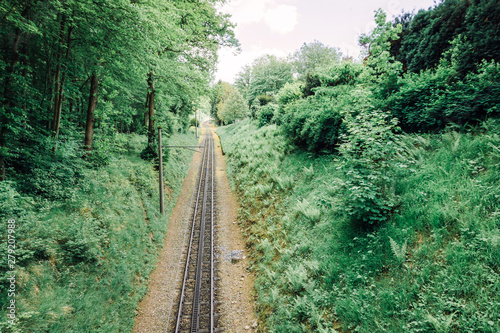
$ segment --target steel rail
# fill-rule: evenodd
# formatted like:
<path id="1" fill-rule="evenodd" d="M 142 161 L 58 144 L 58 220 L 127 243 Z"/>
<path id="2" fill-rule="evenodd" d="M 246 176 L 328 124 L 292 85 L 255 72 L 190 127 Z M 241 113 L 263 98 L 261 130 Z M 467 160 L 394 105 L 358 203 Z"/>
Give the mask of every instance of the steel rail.
<path id="1" fill-rule="evenodd" d="M 211 249 L 210 253 L 211 261 L 211 274 L 210 299 L 210 333 L 214 333 L 215 326 L 214 317 L 215 308 L 214 307 L 214 297 L 215 299 L 214 290 L 214 238 L 214 192 L 214 188 L 215 168 L 214 163 L 215 157 L 214 148 L 213 135 L 210 135 L 212 156 L 211 173 L 211 234 Z"/>
<path id="2" fill-rule="evenodd" d="M 199 331 L 200 317 L 200 300 L 202 277 L 203 260 L 205 241 L 206 215 L 208 188 L 209 173 L 210 169 L 209 167 L 211 158 L 210 153 L 210 136 L 206 139 L 208 143 L 207 152 L 207 163 L 205 169 L 205 175 L 204 182 L 205 182 L 203 195 L 202 210 L 200 226 L 200 233 L 198 249 L 198 255 L 196 268 L 195 291 L 194 289 L 193 306 L 191 328 L 191 332 L 195 333 Z"/>
<path id="3" fill-rule="evenodd" d="M 203 141 L 203 156 L 199 174 L 198 187 L 192 222 L 190 238 L 188 247 L 183 281 L 179 301 L 177 319 L 175 329 L 175 333 L 179 333 L 182 325 L 182 332 L 187 329 L 185 321 L 181 324 L 183 318 L 187 316 L 183 307 L 185 301 L 189 301 L 192 295 L 192 303 L 185 303 L 192 306 L 191 319 L 189 331 L 193 333 L 200 331 L 200 324 L 202 316 L 206 318 L 208 314 L 208 321 L 210 326 L 208 332 L 215 333 L 215 305 L 214 301 L 215 295 L 215 289 L 214 282 L 215 278 L 214 257 L 214 233 L 215 229 L 214 216 L 214 192 L 215 164 L 214 141 L 210 129 L 206 128 L 206 136 Z M 195 273 L 192 266 L 196 263 L 193 295 L 186 292 L 188 281 L 193 281 L 191 274 Z M 209 275 L 209 286 L 205 283 L 207 271 Z M 210 267 L 204 270 L 203 265 L 208 263 Z M 207 324 L 207 320 L 203 319 L 203 326 Z M 208 243 L 209 241 L 209 247 L 205 252 L 205 247 Z M 199 230 L 199 240 L 195 240 Z M 198 245 L 197 254 L 195 245 L 197 241 Z M 200 224 L 198 230 L 197 225 L 198 220 Z M 209 294 L 210 300 L 205 299 Z M 211 232 L 206 232 L 208 227 Z M 208 328 L 202 327 L 203 331 Z M 208 306 L 209 313 L 206 312 Z M 200 203 L 201 205 L 201 215 L 200 212 Z M 205 300 L 202 302 L 202 296 Z M 197 256 L 196 260 L 193 256 Z"/>
<path id="4" fill-rule="evenodd" d="M 175 332 L 178 333 L 180 328 L 180 322 L 182 318 L 182 311 L 188 275 L 191 252 L 194 237 L 197 214 L 200 198 L 201 187 L 202 183 L 202 178 L 206 157 L 208 154 L 206 148 L 206 140 L 204 143 L 205 148 L 200 169 L 200 173 L 197 194 L 192 223 L 190 239 L 188 247 L 188 252 L 186 258 L 186 262 L 182 287 L 180 297 L 178 309 L 178 313 L 177 320 L 175 328 Z"/>

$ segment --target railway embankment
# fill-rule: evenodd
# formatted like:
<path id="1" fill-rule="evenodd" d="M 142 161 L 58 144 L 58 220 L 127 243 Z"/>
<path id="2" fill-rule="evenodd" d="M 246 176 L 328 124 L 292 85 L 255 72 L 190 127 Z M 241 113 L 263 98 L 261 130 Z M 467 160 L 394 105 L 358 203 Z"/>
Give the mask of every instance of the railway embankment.
<path id="1" fill-rule="evenodd" d="M 35 197 L 17 193 L 11 183 L 3 182 L 0 194 L 3 204 L 1 208 L 2 219 L 16 219 L 16 247 L 17 263 L 16 288 L 16 320 L 14 326 L 7 322 L 6 307 L 0 309 L 0 332 L 126 332 L 132 330 L 137 304 L 146 292 L 148 281 L 163 243 L 168 224 L 168 218 L 179 196 L 182 184 L 193 155 L 191 151 L 172 151 L 165 165 L 165 216 L 159 214 L 158 173 L 152 162 L 143 160 L 138 156 L 146 144 L 146 138 L 138 135 L 119 134 L 113 150 L 108 151 L 106 164 L 95 167 L 88 166 L 86 161 L 72 154 L 71 147 L 59 147 L 58 154 L 68 154 L 58 159 L 52 158 L 52 178 L 47 176 L 44 180 L 29 179 L 34 187 L 38 186 L 45 191 Z M 194 133 L 171 135 L 169 145 L 191 145 L 196 143 Z M 59 161 L 65 157 L 64 164 Z"/>
<path id="2" fill-rule="evenodd" d="M 352 197 L 360 187 L 353 187 L 352 173 L 340 154 L 313 155 L 293 148 L 274 124 L 258 128 L 256 121 L 247 120 L 218 129 L 227 161 L 229 178 L 240 205 L 238 220 L 243 228 L 246 242 L 250 250 L 251 272 L 256 275 L 255 285 L 260 331 L 295 332 L 500 332 L 500 151 L 499 122 L 491 121 L 471 130 L 458 132 L 451 129 L 439 134 L 400 135 L 394 140 L 400 149 L 395 161 L 401 164 L 391 176 L 394 205 L 385 222 L 368 224 L 354 222 L 348 207 L 352 207 Z"/>

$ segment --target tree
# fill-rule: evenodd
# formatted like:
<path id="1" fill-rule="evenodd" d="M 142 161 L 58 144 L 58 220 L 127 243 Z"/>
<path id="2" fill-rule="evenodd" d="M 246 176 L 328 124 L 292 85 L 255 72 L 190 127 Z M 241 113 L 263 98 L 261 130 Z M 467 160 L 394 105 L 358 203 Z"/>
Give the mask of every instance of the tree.
<path id="1" fill-rule="evenodd" d="M 279 58 L 273 55 L 264 55 L 253 62 L 251 66 L 249 83 L 246 97 L 248 105 L 252 105 L 253 101 L 260 95 L 274 96 L 286 83 L 293 82 L 292 65 L 287 60 Z"/>
<path id="2" fill-rule="evenodd" d="M 360 45 L 364 47 L 364 51 L 366 55 L 365 62 L 368 70 L 364 74 L 366 80 L 375 83 L 374 88 L 377 98 L 384 99 L 393 91 L 396 89 L 397 81 L 398 76 L 402 74 L 402 64 L 393 57 L 390 53 L 391 43 L 398 38 L 398 34 L 402 32 L 402 26 L 398 25 L 394 28 L 391 22 L 386 20 L 386 14 L 380 9 L 375 12 L 375 21 L 377 25 L 370 34 L 361 34 L 359 41 Z"/>
<path id="3" fill-rule="evenodd" d="M 240 91 L 243 96 L 248 96 L 248 94 L 250 86 L 252 79 L 252 67 L 249 65 L 245 65 L 242 69 L 237 75 L 235 82 L 235 87 L 237 87 Z M 251 103 L 251 100 L 247 102 Z M 251 104 L 248 105 L 251 106 Z"/>
<path id="4" fill-rule="evenodd" d="M 0 57 L 0 179 L 5 179 L 6 167 L 15 170 L 25 169 L 26 159 L 32 158 L 31 150 L 43 155 L 46 138 L 52 136 L 53 147 L 57 147 L 57 142 L 78 139 L 81 148 L 91 150 L 94 136 L 110 135 L 114 131 L 148 129 L 150 145 L 154 140 L 154 127 L 158 121 L 169 121 L 172 115 L 178 118 L 178 123 L 185 124 L 197 98 L 206 92 L 217 61 L 217 51 L 220 46 L 237 46 L 229 16 L 219 12 L 216 7 L 224 0 L 204 1 L 190 1 L 72 0 L 50 1 L 26 0 L 7 0 L 0 3 Z"/>
<path id="5" fill-rule="evenodd" d="M 245 100 L 237 88 L 232 88 L 227 99 L 223 105 L 220 111 L 219 117 L 226 125 L 235 121 L 235 120 L 242 119 L 248 116 L 249 110 L 246 104 Z"/>
<path id="6" fill-rule="evenodd" d="M 325 45 L 316 40 L 311 43 L 304 43 L 299 50 L 295 51 L 291 56 L 294 71 L 298 74 L 299 79 L 303 80 L 308 73 L 320 68 L 326 68 L 339 63 L 342 58 L 342 53 L 336 48 Z"/>
<path id="7" fill-rule="evenodd" d="M 426 69 L 435 69 L 447 51 L 456 46 L 450 43 L 461 35 L 461 59 L 459 65 L 459 71 L 463 78 L 470 71 L 476 71 L 482 60 L 491 60 L 500 61 L 500 35 L 497 30 L 500 23 L 500 7 L 497 0 L 474 1 L 462 0 L 445 0 L 433 8 L 419 11 L 416 15 L 406 13 L 395 19 L 395 23 L 401 23 L 403 28 L 398 40 L 394 42 L 390 52 L 399 61 L 403 63 L 405 70 L 416 73 Z"/>

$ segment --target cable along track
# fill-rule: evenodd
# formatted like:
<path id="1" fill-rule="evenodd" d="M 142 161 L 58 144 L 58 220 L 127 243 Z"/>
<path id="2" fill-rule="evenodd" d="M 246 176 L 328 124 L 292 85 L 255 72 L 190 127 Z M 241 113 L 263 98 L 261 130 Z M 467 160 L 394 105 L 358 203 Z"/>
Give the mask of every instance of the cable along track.
<path id="1" fill-rule="evenodd" d="M 198 179 L 196 199 L 193 214 L 189 239 L 189 244 L 187 249 L 183 279 L 176 310 L 177 314 L 175 326 L 171 325 L 171 332 L 179 333 L 196 332 L 216 332 L 214 291 L 215 271 L 214 262 L 214 145 L 211 133 L 208 129 L 203 142 L 203 156 Z"/>

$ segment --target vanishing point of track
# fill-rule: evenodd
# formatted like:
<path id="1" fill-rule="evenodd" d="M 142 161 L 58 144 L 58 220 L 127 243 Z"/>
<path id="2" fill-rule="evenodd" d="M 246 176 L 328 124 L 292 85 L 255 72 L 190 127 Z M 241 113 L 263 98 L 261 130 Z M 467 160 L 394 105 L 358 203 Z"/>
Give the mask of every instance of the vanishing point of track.
<path id="1" fill-rule="evenodd" d="M 176 311 L 177 315 L 176 321 L 171 324 L 169 328 L 175 333 L 194 332 L 201 332 L 214 333 L 216 325 L 214 317 L 215 312 L 214 287 L 215 276 L 214 261 L 214 155 L 214 146 L 212 134 L 208 128 L 203 143 L 203 156 L 196 191 L 196 197 L 190 231 L 188 248 L 186 249 L 184 274 Z"/>

